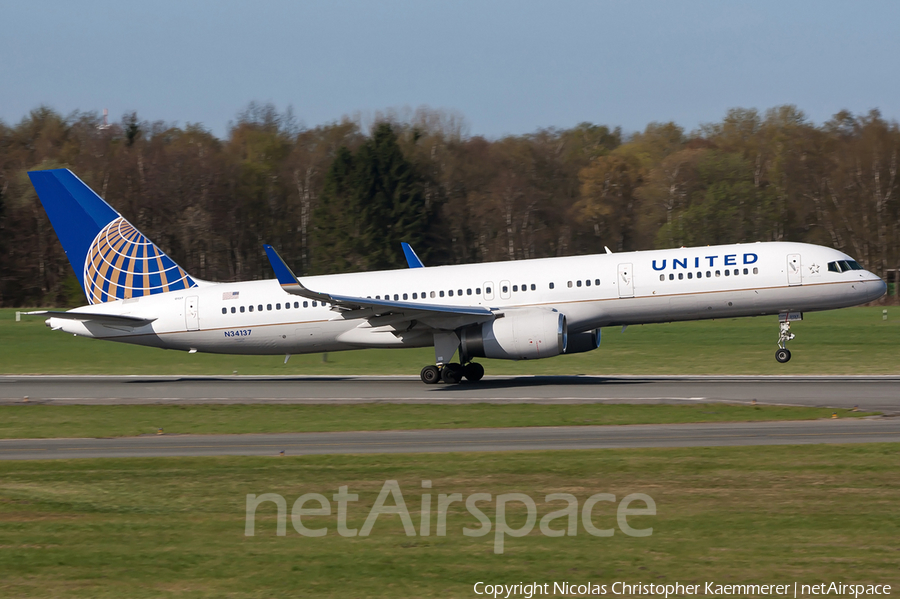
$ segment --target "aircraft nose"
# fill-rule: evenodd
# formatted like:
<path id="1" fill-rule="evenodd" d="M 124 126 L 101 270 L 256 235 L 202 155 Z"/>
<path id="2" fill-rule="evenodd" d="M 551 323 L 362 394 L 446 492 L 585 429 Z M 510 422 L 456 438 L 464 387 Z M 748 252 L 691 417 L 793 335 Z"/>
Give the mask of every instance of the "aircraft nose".
<path id="1" fill-rule="evenodd" d="M 877 279 L 866 281 L 866 287 L 868 291 L 868 301 L 875 301 L 884 295 L 887 290 L 887 284 L 882 279 L 878 278 Z"/>

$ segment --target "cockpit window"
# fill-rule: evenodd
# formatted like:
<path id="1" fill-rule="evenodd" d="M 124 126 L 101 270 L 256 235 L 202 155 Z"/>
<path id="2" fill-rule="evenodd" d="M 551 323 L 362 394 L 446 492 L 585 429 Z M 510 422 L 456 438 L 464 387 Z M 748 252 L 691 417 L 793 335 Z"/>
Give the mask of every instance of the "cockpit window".
<path id="1" fill-rule="evenodd" d="M 852 270 L 863 270 L 863 267 L 853 260 L 841 260 L 828 263 L 828 271 L 833 272 L 846 272 Z"/>

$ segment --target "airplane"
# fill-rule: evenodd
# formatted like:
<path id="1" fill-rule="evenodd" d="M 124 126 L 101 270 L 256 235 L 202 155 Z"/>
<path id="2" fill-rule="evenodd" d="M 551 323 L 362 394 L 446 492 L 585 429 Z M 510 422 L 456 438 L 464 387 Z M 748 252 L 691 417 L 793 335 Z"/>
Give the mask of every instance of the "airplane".
<path id="1" fill-rule="evenodd" d="M 886 292 L 886 283 L 841 251 L 817 245 L 788 242 L 765 242 L 602 254 L 448 266 L 426 267 L 406 243 L 402 248 L 411 268 L 298 278 L 271 245 L 263 246 L 277 279 L 220 283 L 201 280 L 186 272 L 67 168 L 28 173 L 90 304 L 67 311 L 45 310 L 29 313 L 45 316 L 49 328 L 85 337 L 177 350 L 230 354 L 285 355 L 372 348 L 435 347 L 435 364 L 426 364 L 419 374 L 424 384 L 478 382 L 485 374 L 477 358 L 528 360 L 593 351 L 600 347 L 602 327 L 679 321 L 778 314 L 780 327 L 775 360 L 784 363 L 792 357 L 785 344 L 794 338 L 789 327 L 807 312 L 854 306 L 876 300 Z"/>

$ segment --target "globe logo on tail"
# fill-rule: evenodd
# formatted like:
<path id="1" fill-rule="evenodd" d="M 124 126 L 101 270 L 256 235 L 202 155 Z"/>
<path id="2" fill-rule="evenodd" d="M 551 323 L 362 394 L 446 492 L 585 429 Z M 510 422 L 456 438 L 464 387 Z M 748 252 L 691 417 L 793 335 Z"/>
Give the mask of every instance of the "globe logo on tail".
<path id="1" fill-rule="evenodd" d="M 105 226 L 94 239 L 87 254 L 84 269 L 84 287 L 89 303 L 93 304 L 190 288 L 197 285 L 188 274 L 126 220 L 120 216 Z"/>

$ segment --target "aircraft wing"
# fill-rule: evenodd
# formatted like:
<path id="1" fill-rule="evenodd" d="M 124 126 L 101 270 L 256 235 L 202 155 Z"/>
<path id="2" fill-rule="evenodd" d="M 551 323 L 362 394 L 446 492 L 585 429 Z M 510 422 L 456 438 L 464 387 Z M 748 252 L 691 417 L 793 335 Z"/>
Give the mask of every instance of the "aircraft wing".
<path id="1" fill-rule="evenodd" d="M 23 313 L 26 315 L 45 316 L 53 318 L 81 321 L 88 323 L 95 323 L 108 326 L 136 328 L 147 325 L 156 320 L 155 318 L 143 318 L 132 316 L 69 311 L 32 311 Z"/>
<path id="2" fill-rule="evenodd" d="M 298 279 L 272 246 L 264 245 L 265 250 L 281 287 L 286 292 L 313 300 L 328 303 L 345 319 L 358 318 L 368 319 L 373 325 L 405 322 L 416 320 L 437 329 L 452 329 L 472 323 L 482 322 L 494 318 L 498 314 L 485 306 L 458 306 L 407 302 L 375 299 L 317 292 L 306 288 Z"/>
<path id="3" fill-rule="evenodd" d="M 401 246 L 408 264 L 409 268 L 418 268 L 425 267 L 421 260 L 409 244 L 405 242 L 401 242 Z"/>

